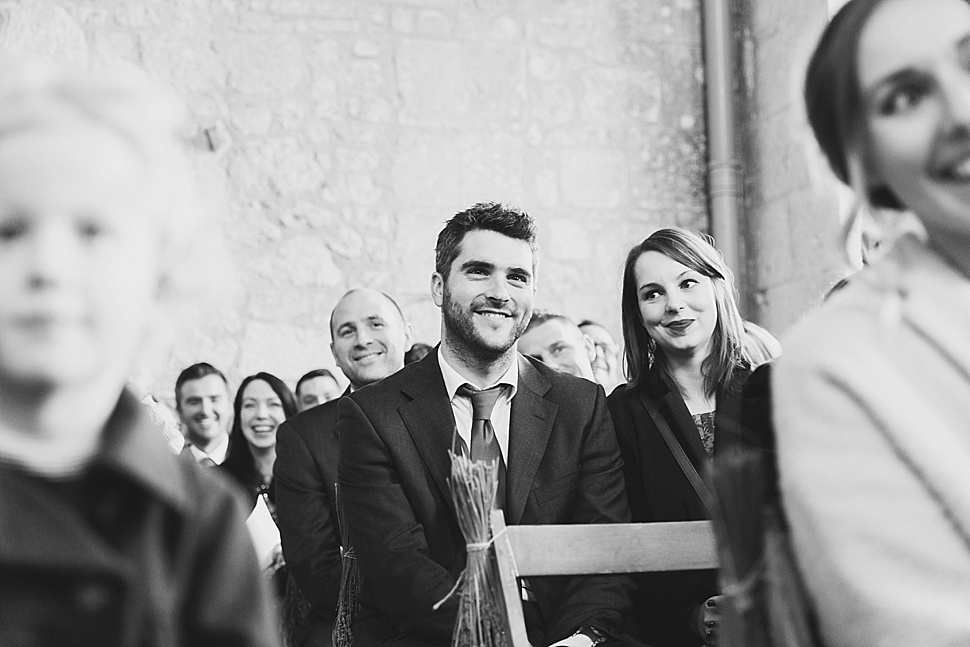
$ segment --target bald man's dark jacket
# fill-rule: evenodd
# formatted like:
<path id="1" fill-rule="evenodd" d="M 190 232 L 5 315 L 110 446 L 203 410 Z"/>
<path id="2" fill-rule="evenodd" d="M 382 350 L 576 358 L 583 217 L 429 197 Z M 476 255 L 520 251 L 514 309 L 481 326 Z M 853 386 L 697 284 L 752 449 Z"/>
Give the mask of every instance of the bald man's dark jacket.
<path id="1" fill-rule="evenodd" d="M 448 484 L 455 419 L 440 370 L 437 348 L 422 360 L 339 401 L 337 428 L 342 441 L 339 471 L 342 498 L 363 581 L 355 639 L 364 644 L 449 645 L 458 607 L 454 597 L 435 612 L 431 607 L 449 593 L 466 562 L 466 549 Z M 510 524 L 612 523 L 629 521 L 619 451 L 601 386 L 560 372 L 519 355 L 519 383 L 512 403 L 507 468 L 506 518 Z M 620 631 L 622 614 L 628 609 L 631 584 L 624 576 L 537 578 L 531 583 L 547 628 L 533 643 L 545 645 L 572 634 L 579 626 L 591 625 L 609 632 Z M 529 635 L 536 636 L 534 624 Z"/>
<path id="2" fill-rule="evenodd" d="M 286 564 L 297 585 L 312 605 L 311 622 L 324 621 L 332 622 L 335 616 L 341 573 L 340 545 L 341 537 L 336 515 L 335 485 L 337 481 L 339 447 L 336 429 L 337 401 L 333 400 L 314 407 L 286 420 L 279 428 L 277 435 L 277 459 L 273 469 L 278 522 Z"/>

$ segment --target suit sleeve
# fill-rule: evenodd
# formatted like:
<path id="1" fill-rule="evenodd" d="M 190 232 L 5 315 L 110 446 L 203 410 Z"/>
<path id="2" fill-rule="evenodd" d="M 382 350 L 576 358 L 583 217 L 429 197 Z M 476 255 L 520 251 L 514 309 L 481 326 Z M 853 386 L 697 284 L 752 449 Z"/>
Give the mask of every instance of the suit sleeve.
<path id="1" fill-rule="evenodd" d="M 274 469 L 274 481 L 278 522 L 286 564 L 294 579 L 317 613 L 327 618 L 334 617 L 338 599 L 341 573 L 340 542 L 337 532 L 336 516 L 327 494 L 334 486 L 324 475 L 312 450 L 292 422 L 284 422 L 279 429 L 277 443 L 277 458 Z"/>
<path id="2" fill-rule="evenodd" d="M 337 428 L 341 441 L 339 472 L 342 500 L 345 507 L 351 542 L 357 554 L 360 571 L 368 591 L 364 594 L 395 622 L 400 630 L 443 642 L 450 640 L 457 613 L 457 600 L 453 597 L 436 612 L 432 607 L 447 595 L 455 585 L 455 578 L 443 567 L 431 558 L 425 533 L 412 508 L 403 486 L 394 458 L 375 426 L 353 399 L 344 397 L 339 403 Z"/>
<path id="3" fill-rule="evenodd" d="M 594 406 L 591 414 L 584 424 L 581 450 L 580 481 L 575 502 L 568 523 L 623 523 L 631 521 L 622 472 L 622 463 L 612 422 L 607 410 L 605 395 L 601 387 L 597 386 Z M 572 634 L 578 627 L 589 625 L 614 635 L 622 630 L 624 616 L 630 609 L 633 583 L 627 576 L 606 576 L 586 576 L 569 578 L 554 616 L 549 623 L 548 640 L 554 642 Z"/>

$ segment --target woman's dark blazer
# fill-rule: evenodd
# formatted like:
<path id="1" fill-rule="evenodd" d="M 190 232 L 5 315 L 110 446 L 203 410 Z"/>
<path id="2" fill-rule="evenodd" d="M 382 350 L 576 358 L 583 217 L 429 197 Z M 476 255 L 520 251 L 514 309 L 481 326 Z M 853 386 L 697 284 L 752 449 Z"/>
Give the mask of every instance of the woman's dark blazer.
<path id="1" fill-rule="evenodd" d="M 709 460 L 692 417 L 679 393 L 658 376 L 649 374 L 640 385 L 623 384 L 609 396 L 608 402 L 624 464 L 624 474 L 633 522 L 688 521 L 710 519 L 709 514 L 641 402 L 641 394 L 653 402 L 700 475 L 705 476 Z M 639 627 L 641 639 L 649 644 L 696 647 L 700 640 L 692 630 L 691 611 L 709 597 L 718 593 L 716 571 L 658 573 L 637 576 L 638 586 L 634 599 L 634 620 Z M 749 373 L 741 370 L 718 394 L 715 418 L 715 455 L 720 447 L 736 438 L 740 413 L 742 387 Z"/>

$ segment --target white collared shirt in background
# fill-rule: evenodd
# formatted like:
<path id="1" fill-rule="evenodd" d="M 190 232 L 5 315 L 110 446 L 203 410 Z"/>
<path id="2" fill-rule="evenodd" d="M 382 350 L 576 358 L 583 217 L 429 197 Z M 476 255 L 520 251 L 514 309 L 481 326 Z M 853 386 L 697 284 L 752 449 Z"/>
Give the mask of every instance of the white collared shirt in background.
<path id="1" fill-rule="evenodd" d="M 226 457 L 229 441 L 229 437 L 227 433 L 223 438 L 221 442 L 208 453 L 201 450 L 193 445 L 189 445 L 189 449 L 191 453 L 192 457 L 195 462 L 200 462 L 206 458 L 209 458 L 218 465 L 222 464 Z"/>

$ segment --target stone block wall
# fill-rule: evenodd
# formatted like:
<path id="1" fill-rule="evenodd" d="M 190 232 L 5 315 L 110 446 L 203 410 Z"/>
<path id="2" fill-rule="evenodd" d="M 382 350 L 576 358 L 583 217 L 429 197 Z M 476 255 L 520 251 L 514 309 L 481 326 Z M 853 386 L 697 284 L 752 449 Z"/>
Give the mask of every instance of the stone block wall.
<path id="1" fill-rule="evenodd" d="M 745 221 L 743 227 L 746 249 L 746 290 L 742 293 L 746 314 L 779 336 L 805 312 L 818 304 L 830 285 L 848 271 L 839 240 L 841 224 L 837 184 L 817 149 L 805 119 L 801 89 L 807 60 L 827 19 L 829 9 L 827 0 L 747 0 L 737 5 L 739 31 L 739 99 L 742 107 L 745 156 Z"/>
<path id="2" fill-rule="evenodd" d="M 479 200 L 507 201 L 527 209 L 540 223 L 539 305 L 578 318 L 597 318 L 619 335 L 619 278 L 625 251 L 657 227 L 672 223 L 707 229 L 700 0 L 0 0 L 0 60 L 31 54 L 99 66 L 126 60 L 173 86 L 185 98 L 209 153 L 207 179 L 227 199 L 223 223 L 243 295 L 238 305 L 182 334 L 168 360 L 154 369 L 155 392 L 169 398 L 176 373 L 187 364 L 204 359 L 224 369 L 233 383 L 258 369 L 273 372 L 291 382 L 311 367 L 332 366 L 327 321 L 335 301 L 346 289 L 367 284 L 397 297 L 422 342 L 438 340 L 438 312 L 428 296 L 435 235 L 449 215 Z"/>

